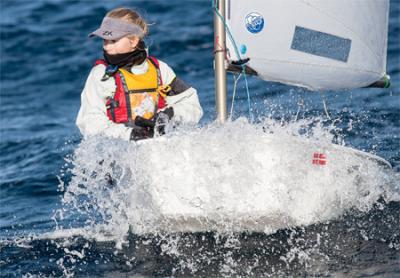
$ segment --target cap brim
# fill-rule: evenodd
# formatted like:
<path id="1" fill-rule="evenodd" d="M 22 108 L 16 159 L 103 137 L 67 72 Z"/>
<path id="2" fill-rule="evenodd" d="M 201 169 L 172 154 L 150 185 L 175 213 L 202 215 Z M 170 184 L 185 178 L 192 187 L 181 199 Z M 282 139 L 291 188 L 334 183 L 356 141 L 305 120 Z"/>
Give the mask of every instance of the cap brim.
<path id="1" fill-rule="evenodd" d="M 92 37 L 96 36 L 106 40 L 118 40 L 123 37 L 127 35 L 129 35 L 128 34 L 115 31 L 110 32 L 105 30 L 103 30 L 100 28 L 96 30 L 88 35 L 88 37 Z"/>

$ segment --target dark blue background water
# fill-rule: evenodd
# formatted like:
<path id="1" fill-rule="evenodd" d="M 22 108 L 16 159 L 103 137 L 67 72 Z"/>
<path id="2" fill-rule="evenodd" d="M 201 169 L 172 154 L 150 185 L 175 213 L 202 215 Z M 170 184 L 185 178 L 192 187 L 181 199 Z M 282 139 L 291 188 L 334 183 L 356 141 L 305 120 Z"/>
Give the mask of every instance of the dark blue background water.
<path id="1" fill-rule="evenodd" d="M 54 230 L 53 212 L 61 205 L 58 176 L 65 162 L 63 158 L 72 152 L 81 139 L 74 122 L 80 105 L 80 93 L 93 62 L 101 55 L 101 41 L 87 39 L 87 34 L 96 28 L 107 11 L 118 6 L 137 6 L 152 25 L 147 42 L 153 55 L 165 61 L 185 80 L 197 89 L 205 112 L 202 124 L 210 123 L 215 117 L 213 66 L 213 16 L 210 1 L 11 1 L 2 0 L 0 9 L 1 47 L 0 57 L 1 69 L 0 128 L 1 132 L 0 181 L 0 259 L 1 277 L 21 276 L 28 273 L 44 276 L 63 276 L 63 268 L 73 268 L 77 276 L 120 275 L 140 273 L 151 276 L 156 275 L 167 276 L 174 274 L 221 275 L 220 263 L 226 252 L 231 252 L 239 264 L 253 258 L 250 254 L 264 254 L 259 256 L 259 268 L 253 271 L 253 275 L 285 273 L 285 275 L 299 275 L 333 273 L 344 275 L 386 275 L 390 278 L 400 274 L 399 202 L 386 203 L 384 210 L 376 209 L 366 214 L 350 213 L 340 221 L 327 223 L 298 230 L 282 231 L 273 236 L 259 235 L 241 236 L 241 248 L 232 250 L 219 246 L 213 235 L 192 235 L 185 239 L 194 243 L 187 251 L 189 256 L 194 256 L 202 248 L 211 252 L 211 263 L 198 262 L 198 270 L 180 270 L 178 262 L 174 258 L 160 255 L 157 244 L 152 247 L 141 245 L 142 239 L 133 238 L 137 248 L 127 249 L 116 254 L 113 245 L 90 242 L 92 252 L 83 260 L 74 263 L 68 260 L 61 266 L 55 262 L 66 255 L 52 240 L 33 240 L 28 247 L 18 246 L 17 240 L 31 235 L 38 235 Z M 340 118 L 339 129 L 353 120 L 354 129 L 338 131 L 348 145 L 380 155 L 391 163 L 395 172 L 400 170 L 400 1 L 391 1 L 387 73 L 392 77 L 391 89 L 360 89 L 347 92 L 328 92 L 324 95 L 332 118 Z M 325 117 L 321 94 L 283 85 L 250 78 L 253 114 L 257 117 L 266 116 L 287 121 L 294 120 L 299 101 L 305 102 L 299 114 L 300 118 Z M 278 258 L 288 249 L 293 237 L 303 239 L 300 248 L 308 249 L 314 243 L 311 239 L 314 232 L 330 228 L 331 239 L 319 247 L 332 255 L 319 270 L 308 268 L 297 259 L 286 265 Z M 236 116 L 248 116 L 246 95 L 241 82 L 235 108 Z M 359 235 L 360 225 L 368 235 L 368 240 Z M 128 266 L 125 261 L 135 256 L 140 258 Z M 263 249 L 261 241 L 277 249 Z M 240 266 L 233 273 L 247 275 Z M 347 239 L 338 231 L 346 231 L 351 234 Z M 74 244 L 80 245 L 84 239 L 77 239 Z"/>

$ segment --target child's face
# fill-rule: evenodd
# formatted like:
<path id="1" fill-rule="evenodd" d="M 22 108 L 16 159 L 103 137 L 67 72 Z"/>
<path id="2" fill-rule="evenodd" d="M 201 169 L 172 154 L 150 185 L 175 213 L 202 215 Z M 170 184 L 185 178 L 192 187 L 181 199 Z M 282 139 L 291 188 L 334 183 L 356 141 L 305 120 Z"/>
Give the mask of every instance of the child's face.
<path id="1" fill-rule="evenodd" d="M 139 41 L 140 40 L 136 37 L 132 38 L 124 37 L 118 40 L 103 40 L 103 48 L 106 53 L 110 55 L 121 54 L 132 52 L 136 47 Z"/>

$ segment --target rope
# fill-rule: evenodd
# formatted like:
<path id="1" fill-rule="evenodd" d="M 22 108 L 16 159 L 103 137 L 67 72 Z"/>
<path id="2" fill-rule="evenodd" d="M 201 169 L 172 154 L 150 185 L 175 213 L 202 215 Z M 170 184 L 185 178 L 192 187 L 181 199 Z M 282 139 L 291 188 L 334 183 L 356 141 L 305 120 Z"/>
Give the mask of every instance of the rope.
<path id="1" fill-rule="evenodd" d="M 228 36 L 234 47 L 234 48 L 236 55 L 239 59 L 240 61 L 241 57 L 241 56 L 236 43 L 232 34 L 224 18 L 220 13 L 218 10 L 216 3 L 217 0 L 212 0 L 212 6 L 216 14 L 220 19 L 223 23 L 227 32 Z M 246 64 L 241 64 L 242 71 L 236 81 L 236 82 L 242 74 L 244 76 L 246 92 L 247 93 L 248 107 L 250 122 L 253 122 L 254 120 L 251 107 L 251 102 L 250 95 L 247 78 L 245 70 Z M 235 94 L 234 93 L 232 101 L 231 114 L 230 119 L 232 118 L 233 108 Z M 224 47 L 223 49 L 226 54 L 226 50 Z M 236 88 L 236 84 L 235 85 L 235 90 Z"/>
<path id="2" fill-rule="evenodd" d="M 231 105 L 230 114 L 229 120 L 231 121 L 233 116 L 233 111 L 235 98 L 236 92 L 237 83 L 240 78 L 242 74 L 241 72 L 237 77 L 234 77 L 234 81 L 233 94 L 232 101 Z"/>
<path id="3" fill-rule="evenodd" d="M 245 85 L 247 94 L 248 104 L 248 108 L 249 112 L 250 122 L 254 122 L 253 114 L 251 109 L 250 100 L 250 96 L 249 89 L 248 85 L 247 76 L 245 72 L 245 67 L 246 66 L 242 65 L 242 71 L 245 81 Z"/>
<path id="4" fill-rule="evenodd" d="M 298 109 L 295 117 L 295 121 L 297 121 L 301 110 L 304 109 L 304 100 L 301 96 L 299 101 L 298 99 L 297 105 L 298 103 Z"/>
<path id="5" fill-rule="evenodd" d="M 326 115 L 329 120 L 332 120 L 328 111 L 328 110 L 325 97 L 323 93 L 321 93 L 321 95 L 323 102 L 324 110 Z"/>

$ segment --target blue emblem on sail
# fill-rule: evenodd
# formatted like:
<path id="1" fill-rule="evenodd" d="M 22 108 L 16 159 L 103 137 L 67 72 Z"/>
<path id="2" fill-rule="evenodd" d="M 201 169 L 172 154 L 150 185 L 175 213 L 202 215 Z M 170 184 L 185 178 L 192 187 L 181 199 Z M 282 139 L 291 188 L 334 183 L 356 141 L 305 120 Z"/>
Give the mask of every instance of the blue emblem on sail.
<path id="1" fill-rule="evenodd" d="M 252 12 L 246 16 L 245 21 L 247 30 L 252 33 L 258 33 L 263 29 L 264 25 L 264 21 L 263 16 L 256 12 Z"/>

